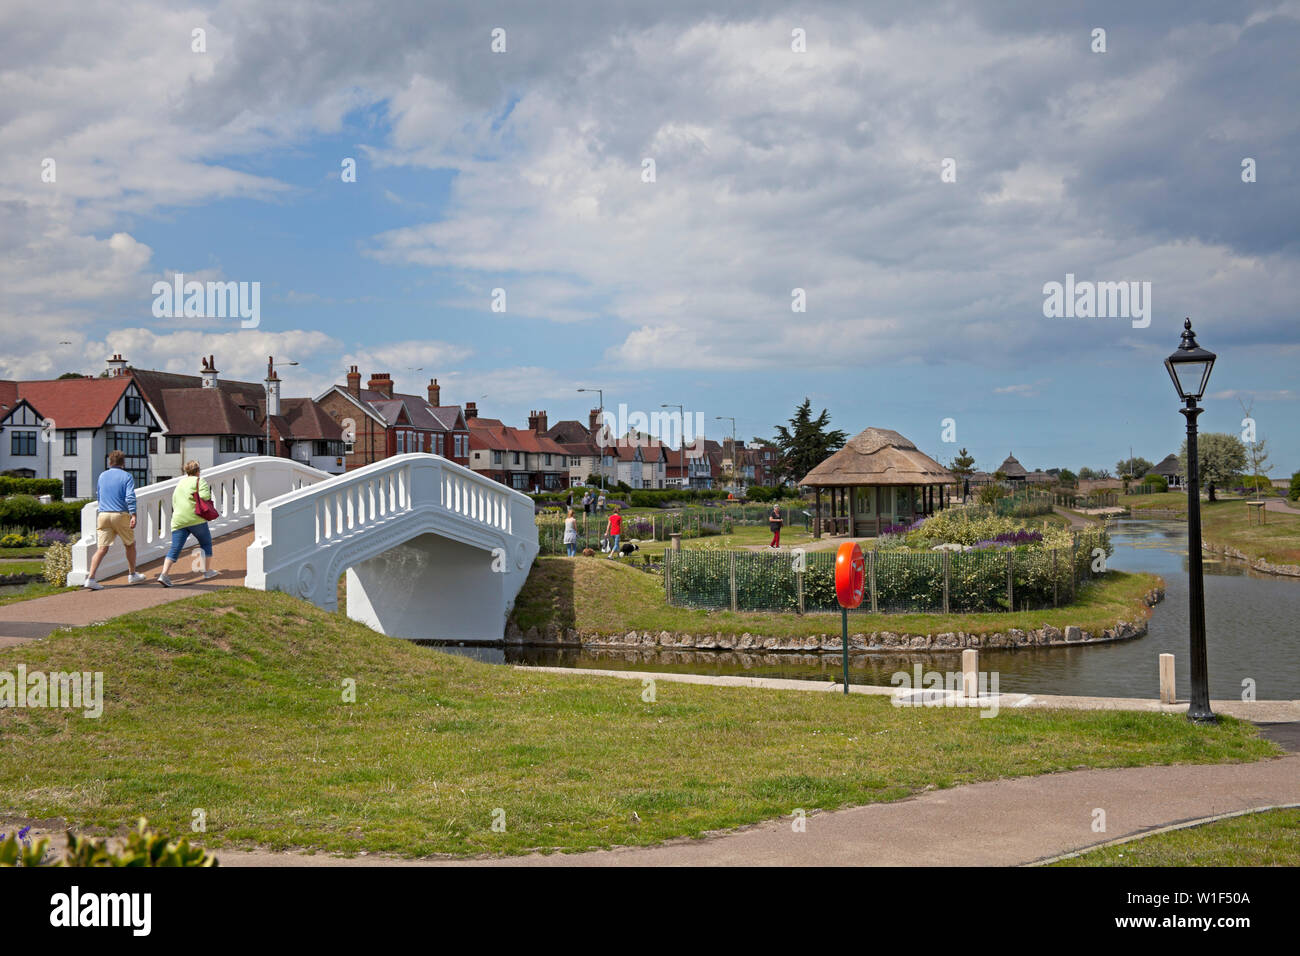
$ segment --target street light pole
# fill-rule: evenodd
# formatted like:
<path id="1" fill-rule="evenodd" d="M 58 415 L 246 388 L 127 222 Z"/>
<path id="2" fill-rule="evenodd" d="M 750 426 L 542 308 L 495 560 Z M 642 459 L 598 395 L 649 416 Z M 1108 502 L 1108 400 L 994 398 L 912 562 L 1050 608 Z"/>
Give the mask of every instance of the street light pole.
<path id="1" fill-rule="evenodd" d="M 601 487 L 602 495 L 605 491 L 604 452 L 604 446 L 602 442 L 597 442 L 598 449 L 600 453 L 599 458 L 599 470 L 601 482 Z M 598 394 L 599 409 L 603 433 L 603 389 L 599 388 L 582 387 L 577 389 L 578 392 L 583 392 L 596 391 Z"/>
<path id="2" fill-rule="evenodd" d="M 1191 690 L 1188 717 L 1192 721 L 1206 723 L 1217 722 L 1217 717 L 1210 708 L 1205 622 L 1197 428 L 1197 419 L 1203 410 L 1197 402 L 1203 396 L 1216 356 L 1197 345 L 1189 317 L 1186 321 L 1179 349 L 1166 360 L 1165 365 L 1185 406 L 1180 411 L 1186 420 L 1187 440 L 1189 599 Z"/>
<path id="3" fill-rule="evenodd" d="M 689 470 L 686 464 L 684 431 L 685 423 L 684 404 L 661 403 L 661 408 L 677 407 L 679 411 L 679 444 L 680 458 L 683 469 L 687 472 L 683 477 L 684 483 L 684 487 L 690 487 Z"/>
<path id="4" fill-rule="evenodd" d="M 735 430 L 736 426 L 736 419 L 731 416 L 723 416 L 719 415 L 714 418 L 720 420 L 730 420 L 732 431 L 731 458 L 731 475 L 733 488 L 737 486 L 737 463 Z"/>

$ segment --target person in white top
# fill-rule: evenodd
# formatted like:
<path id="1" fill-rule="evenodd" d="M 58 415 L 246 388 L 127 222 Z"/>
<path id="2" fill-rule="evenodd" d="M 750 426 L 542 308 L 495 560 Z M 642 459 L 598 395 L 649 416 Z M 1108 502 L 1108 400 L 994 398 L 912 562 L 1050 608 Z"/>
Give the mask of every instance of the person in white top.
<path id="1" fill-rule="evenodd" d="M 563 541 L 566 546 L 568 557 L 575 557 L 577 540 L 576 519 L 572 508 L 569 508 L 564 524 Z"/>

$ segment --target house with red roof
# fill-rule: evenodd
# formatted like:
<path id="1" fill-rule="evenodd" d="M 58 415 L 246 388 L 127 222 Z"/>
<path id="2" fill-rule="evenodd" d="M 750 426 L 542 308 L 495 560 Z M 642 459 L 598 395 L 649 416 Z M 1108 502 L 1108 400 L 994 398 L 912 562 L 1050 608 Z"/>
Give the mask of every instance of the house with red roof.
<path id="1" fill-rule="evenodd" d="M 546 412 L 533 412 L 530 416 L 530 429 L 513 428 L 496 419 L 478 418 L 476 403 L 467 403 L 470 438 L 470 467 L 516 490 L 525 491 L 557 490 L 570 487 L 569 454 L 565 447 L 547 435 Z"/>
<path id="2" fill-rule="evenodd" d="M 591 409 L 587 425 L 577 420 L 562 420 L 549 428 L 545 428 L 547 412 L 533 413 L 541 417 L 539 423 L 547 437 L 553 440 L 563 448 L 568 456 L 569 486 L 587 485 L 589 477 L 605 475 L 607 485 L 616 483 L 615 460 L 612 447 L 602 447 L 602 440 L 608 446 L 610 436 L 607 428 L 600 423 L 600 409 Z"/>
<path id="3" fill-rule="evenodd" d="M 202 357 L 199 376 L 130 368 L 123 370 L 138 386 L 160 425 L 160 432 L 150 438 L 150 454 L 156 481 L 181 475 L 185 461 L 196 460 L 204 469 L 243 457 L 265 455 L 290 458 L 331 474 L 344 472 L 343 428 L 310 398 L 281 398 L 281 381 L 270 357 L 265 381 L 257 383 L 221 378 L 214 356 Z"/>
<path id="4" fill-rule="evenodd" d="M 0 381 L 0 471 L 26 477 L 59 479 L 63 482 L 65 500 L 93 497 L 97 478 L 107 467 L 108 452 L 120 448 L 126 455 L 126 467 L 140 487 L 154 480 L 149 457 L 149 437 L 160 426 L 137 385 L 127 376 L 118 375 L 101 378 L 74 378 L 45 381 Z"/>
<path id="5" fill-rule="evenodd" d="M 347 373 L 345 386 L 335 385 L 314 400 L 342 428 L 346 445 L 344 454 L 346 468 L 350 470 L 394 455 L 415 452 L 437 454 L 463 466 L 470 464 L 470 432 L 467 422 L 472 402 L 463 409 L 457 405 L 443 405 L 440 400 L 440 388 L 436 378 L 429 380 L 426 396 L 396 392 L 391 375 L 385 372 L 374 372 L 363 389 L 358 368 L 354 364 Z"/>

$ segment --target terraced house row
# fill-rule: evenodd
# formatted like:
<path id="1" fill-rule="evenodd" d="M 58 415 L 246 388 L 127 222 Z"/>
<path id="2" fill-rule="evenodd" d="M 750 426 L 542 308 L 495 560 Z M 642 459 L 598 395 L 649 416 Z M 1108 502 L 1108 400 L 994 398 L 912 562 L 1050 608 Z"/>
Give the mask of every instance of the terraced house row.
<path id="1" fill-rule="evenodd" d="M 530 412 L 527 429 L 508 426 L 501 419 L 480 417 L 476 402 L 444 406 L 437 378 L 430 380 L 423 394 L 396 391 L 391 374 L 376 371 L 364 384 L 357 366 L 348 368 L 344 381 L 315 397 L 281 397 L 282 382 L 272 356 L 261 383 L 224 378 L 213 355 L 199 357 L 197 374 L 138 369 L 116 353 L 98 377 L 69 375 L 56 380 L 0 381 L 0 472 L 62 480 L 67 500 L 90 495 L 112 449 L 121 449 L 138 486 L 179 476 L 184 462 L 193 458 L 205 469 L 243 456 L 266 455 L 290 458 L 334 474 L 407 452 L 435 453 L 521 491 L 557 490 L 589 483 L 624 484 L 635 489 L 743 487 L 772 483 L 776 450 L 704 440 L 684 448 L 671 448 L 649 435 L 632 433 L 617 437 L 601 423 L 601 409 L 591 409 L 587 422 L 565 420 L 549 426 L 546 410 Z"/>

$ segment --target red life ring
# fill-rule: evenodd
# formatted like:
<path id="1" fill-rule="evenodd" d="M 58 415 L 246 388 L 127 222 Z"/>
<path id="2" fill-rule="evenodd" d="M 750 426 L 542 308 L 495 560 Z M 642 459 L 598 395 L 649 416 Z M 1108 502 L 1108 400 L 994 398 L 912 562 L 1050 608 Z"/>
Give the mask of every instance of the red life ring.
<path id="1" fill-rule="evenodd" d="M 845 542 L 840 545 L 837 552 L 835 566 L 835 582 L 837 598 L 842 607 L 853 609 L 859 607 L 863 600 L 865 585 L 865 563 L 863 553 L 859 545 L 853 542 Z"/>

